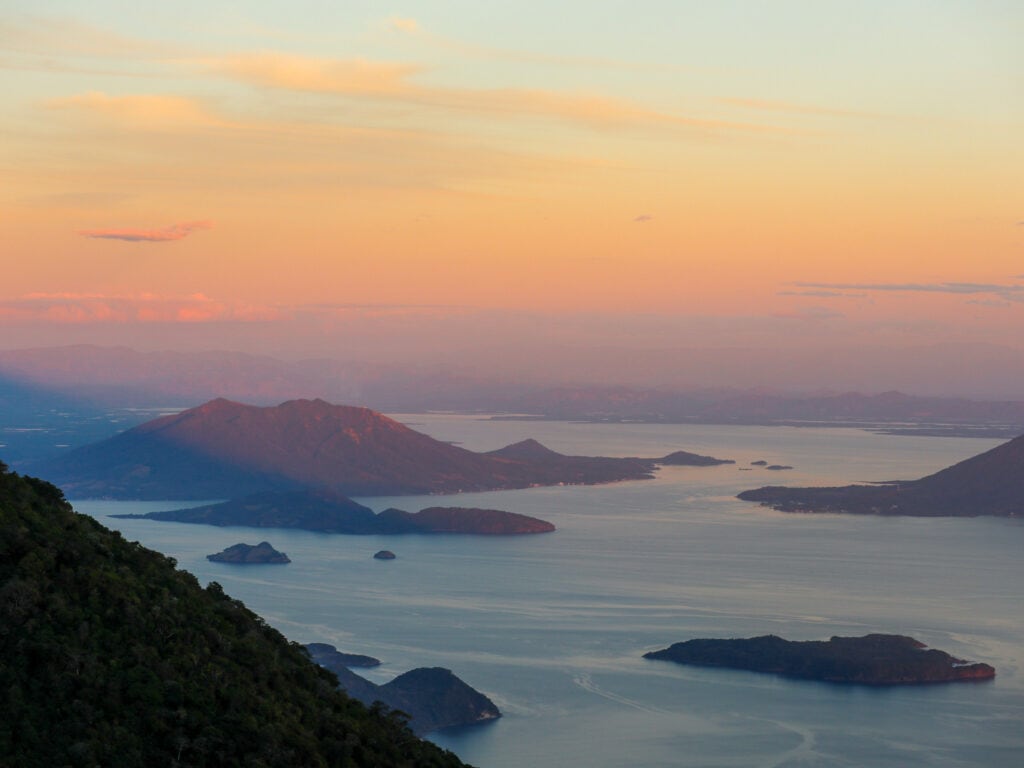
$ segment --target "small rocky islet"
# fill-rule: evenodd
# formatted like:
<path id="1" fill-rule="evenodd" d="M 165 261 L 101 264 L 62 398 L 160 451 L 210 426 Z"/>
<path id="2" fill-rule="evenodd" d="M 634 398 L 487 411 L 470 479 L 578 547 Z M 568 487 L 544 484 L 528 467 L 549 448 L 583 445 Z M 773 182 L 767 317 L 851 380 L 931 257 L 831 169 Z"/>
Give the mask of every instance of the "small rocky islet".
<path id="1" fill-rule="evenodd" d="M 286 554 L 277 550 L 266 540 L 256 545 L 240 543 L 231 546 L 215 554 L 207 555 L 208 561 L 234 564 L 286 564 L 292 562 Z"/>

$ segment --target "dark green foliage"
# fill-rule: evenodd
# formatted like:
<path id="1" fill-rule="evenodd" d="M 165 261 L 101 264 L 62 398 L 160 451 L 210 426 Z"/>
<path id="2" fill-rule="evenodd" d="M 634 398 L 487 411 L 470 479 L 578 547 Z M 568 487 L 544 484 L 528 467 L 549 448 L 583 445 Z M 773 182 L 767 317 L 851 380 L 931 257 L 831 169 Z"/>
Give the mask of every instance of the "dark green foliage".
<path id="1" fill-rule="evenodd" d="M 76 514 L 54 485 L 9 473 L 0 462 L 0 703 L 0 765 L 21 767 L 90 766 L 462 766 L 457 757 L 415 737 L 399 717 L 369 709 L 336 690 L 336 676 L 314 665 L 300 645 L 291 643 L 214 583 L 203 589 L 192 575 L 175 569 L 174 560 L 130 542 L 86 516 Z"/>

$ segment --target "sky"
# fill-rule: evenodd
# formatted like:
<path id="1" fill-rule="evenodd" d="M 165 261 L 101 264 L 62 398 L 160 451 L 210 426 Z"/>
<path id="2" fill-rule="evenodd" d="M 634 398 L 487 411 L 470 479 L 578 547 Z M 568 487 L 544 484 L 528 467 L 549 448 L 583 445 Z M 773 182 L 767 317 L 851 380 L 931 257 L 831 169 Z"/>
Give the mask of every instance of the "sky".
<path id="1" fill-rule="evenodd" d="M 483 3 L 466 1 L 116 2 L 109 0 L 0 0 L 0 348 L 89 341 L 147 348 L 236 348 L 278 355 L 447 358 L 529 345 L 597 349 L 899 348 L 980 343 L 1024 350 L 1024 6 L 1015 0 L 716 1 L 662 0 Z"/>

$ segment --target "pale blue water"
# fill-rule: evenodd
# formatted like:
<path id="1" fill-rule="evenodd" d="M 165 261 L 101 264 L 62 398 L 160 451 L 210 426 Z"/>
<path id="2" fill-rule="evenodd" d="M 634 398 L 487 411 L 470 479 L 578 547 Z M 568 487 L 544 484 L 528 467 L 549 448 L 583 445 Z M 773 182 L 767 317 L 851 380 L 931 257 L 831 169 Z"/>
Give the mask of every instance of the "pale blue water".
<path id="1" fill-rule="evenodd" d="M 679 448 L 738 460 L 739 466 L 662 469 L 657 479 L 603 486 L 546 488 L 459 496 L 363 499 L 375 511 L 393 505 L 413 510 L 436 503 L 492 507 L 543 517 L 559 527 L 554 534 L 526 537 L 357 537 L 110 519 L 111 512 L 173 508 L 177 503 L 77 502 L 76 507 L 146 545 L 175 557 L 204 583 L 215 579 L 293 640 L 326 642 L 385 660 L 371 676 L 380 682 L 415 666 L 445 666 L 491 697 L 505 713 L 500 721 L 431 737 L 473 764 L 494 768 L 543 766 L 1008 766 L 1024 766 L 1024 520 L 878 519 L 847 516 L 795 516 L 769 511 L 732 498 L 740 490 L 765 484 L 831 483 L 919 477 L 998 444 L 995 440 L 885 436 L 849 429 L 490 422 L 464 416 L 413 415 L 401 417 L 423 432 L 485 451 L 530 436 L 566 454 L 659 456 Z M 642 659 L 643 652 L 694 637 L 734 637 L 773 633 L 799 640 L 868 632 L 906 633 L 955 655 L 991 663 L 999 672 L 993 683 L 875 689 L 836 686 L 733 671 L 696 669 Z M 237 542 L 267 540 L 291 556 L 291 565 L 241 568 L 207 562 L 204 556 Z M 795 466 L 793 472 L 738 471 L 755 459 Z M 394 549 L 397 561 L 374 561 L 373 551 Z"/>

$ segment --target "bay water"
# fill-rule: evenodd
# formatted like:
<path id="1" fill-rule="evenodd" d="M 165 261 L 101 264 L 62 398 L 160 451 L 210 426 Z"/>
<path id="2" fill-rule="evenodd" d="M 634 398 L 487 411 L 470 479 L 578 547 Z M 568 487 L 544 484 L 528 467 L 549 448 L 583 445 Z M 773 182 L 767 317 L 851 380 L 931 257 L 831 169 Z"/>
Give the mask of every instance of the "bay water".
<path id="1" fill-rule="evenodd" d="M 498 421 L 456 414 L 402 414 L 395 417 L 424 433 L 475 450 L 491 450 L 530 436 L 566 454 L 657 457 L 679 449 L 737 460 L 735 466 L 661 468 L 655 480 L 456 495 L 359 499 L 377 512 L 392 505 L 412 511 L 437 505 L 489 507 L 540 517 L 557 525 L 555 533 L 520 537 L 452 536 L 339 536 L 292 530 L 231 528 L 112 518 L 108 515 L 191 506 L 180 502 L 76 501 L 76 509 L 173 558 L 203 582 L 216 581 L 295 642 L 329 642 L 343 651 L 376 655 L 384 664 L 360 673 L 380 683 L 416 666 L 445 666 L 493 699 L 504 714 L 496 722 L 432 734 L 429 738 L 477 766 L 624 768 L 628 766 L 1024 766 L 1024 519 L 883 518 L 779 513 L 735 499 L 737 491 L 769 484 L 826 484 L 917 478 L 993 447 L 999 440 L 882 435 L 860 429 Z M 842 686 L 739 671 L 694 668 L 643 659 L 643 653 L 685 639 L 776 634 L 796 641 L 873 632 L 906 634 L 962 658 L 987 662 L 998 670 L 992 682 L 885 688 Z M 238 542 L 254 544 L 266 539 L 291 557 L 292 564 L 241 567 L 208 562 L 206 556 Z M 758 459 L 794 468 L 774 472 L 750 464 Z M 393 562 L 371 559 L 379 548 L 396 552 Z"/>

